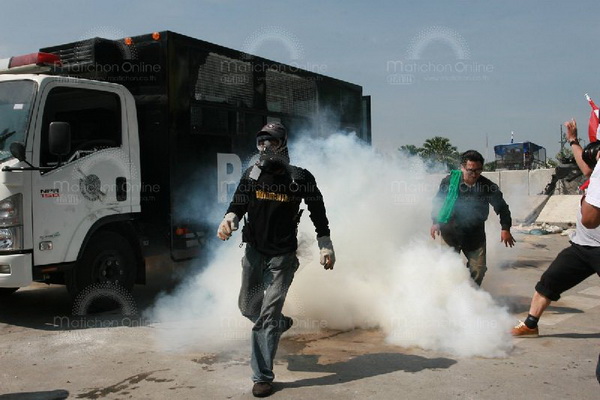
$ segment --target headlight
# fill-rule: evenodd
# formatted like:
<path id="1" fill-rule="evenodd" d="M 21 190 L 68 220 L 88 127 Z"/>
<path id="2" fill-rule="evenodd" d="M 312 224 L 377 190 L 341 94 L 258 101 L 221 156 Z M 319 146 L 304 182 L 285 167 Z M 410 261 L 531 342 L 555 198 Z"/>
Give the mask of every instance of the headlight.
<path id="1" fill-rule="evenodd" d="M 21 250 L 23 247 L 22 222 L 22 194 L 17 194 L 0 201 L 0 251 L 8 251 Z"/>
<path id="2" fill-rule="evenodd" d="M 22 225 L 22 194 L 17 194 L 0 201 L 0 227 L 6 227 L 18 225 Z"/>
<path id="3" fill-rule="evenodd" d="M 0 228 L 0 251 L 3 250 L 9 251 L 12 250 L 18 250 L 22 249 L 22 227 Z"/>

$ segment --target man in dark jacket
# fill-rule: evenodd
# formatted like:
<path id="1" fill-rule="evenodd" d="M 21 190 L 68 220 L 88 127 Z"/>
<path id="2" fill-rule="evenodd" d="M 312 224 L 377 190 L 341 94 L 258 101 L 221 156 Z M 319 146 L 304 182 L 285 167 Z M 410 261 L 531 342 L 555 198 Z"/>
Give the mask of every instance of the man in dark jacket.
<path id="1" fill-rule="evenodd" d="M 429 231 L 433 239 L 441 233 L 443 241 L 458 252 L 463 252 L 467 259 L 467 266 L 474 281 L 480 286 L 487 270 L 486 263 L 486 246 L 485 223 L 489 214 L 490 203 L 500 218 L 501 230 L 500 240 L 507 246 L 513 247 L 515 242 L 510 230 L 512 224 L 510 211 L 498 186 L 488 179 L 482 176 L 484 160 L 482 155 L 473 149 L 461 154 L 461 171 L 452 171 L 451 175 L 443 179 L 433 203 L 432 214 L 433 225 Z"/>
<path id="2" fill-rule="evenodd" d="M 321 256 L 321 263 L 325 269 L 333 269 L 335 258 L 323 199 L 313 176 L 309 171 L 289 164 L 286 127 L 279 123 L 268 123 L 257 134 L 257 147 L 260 152 L 260 159 L 244 173 L 225 216 L 218 229 L 217 236 L 226 241 L 237 228 L 239 220 L 247 214 L 247 218 L 242 234 L 243 240 L 246 244 L 245 253 L 242 263 L 242 284 L 239 297 L 239 307 L 243 315 L 253 321 L 251 366 L 253 371 L 253 396 L 266 397 L 272 393 L 273 363 L 281 334 L 291 327 L 293 320 L 283 315 L 282 310 L 287 293 L 299 264 L 296 254 L 297 246 L 297 227 L 300 216 L 300 202 L 304 201 L 310 213 L 310 217 L 315 227 Z"/>

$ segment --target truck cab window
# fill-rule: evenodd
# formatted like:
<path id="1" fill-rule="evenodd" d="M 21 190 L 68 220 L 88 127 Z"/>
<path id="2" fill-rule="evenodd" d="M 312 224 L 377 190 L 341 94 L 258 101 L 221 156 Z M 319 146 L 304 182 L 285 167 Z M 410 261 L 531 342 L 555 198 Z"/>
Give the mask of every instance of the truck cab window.
<path id="1" fill-rule="evenodd" d="M 58 163 L 58 157 L 50 154 L 48 148 L 48 133 L 50 123 L 56 121 L 69 123 L 71 127 L 71 152 L 61 162 L 67 162 L 74 161 L 100 150 L 112 147 L 120 147 L 122 142 L 121 106 L 119 96 L 115 93 L 103 91 L 69 87 L 59 87 L 51 90 L 47 98 L 42 122 L 40 164 L 42 166 L 52 166 Z"/>
<path id="2" fill-rule="evenodd" d="M 10 144 L 14 142 L 20 142 L 25 143 L 27 138 L 26 135 L 29 125 L 31 111 L 31 107 L 36 89 L 36 85 L 33 81 L 21 80 L 22 81 L 6 82 L 0 83 L 0 162 L 12 157 L 10 150 Z"/>

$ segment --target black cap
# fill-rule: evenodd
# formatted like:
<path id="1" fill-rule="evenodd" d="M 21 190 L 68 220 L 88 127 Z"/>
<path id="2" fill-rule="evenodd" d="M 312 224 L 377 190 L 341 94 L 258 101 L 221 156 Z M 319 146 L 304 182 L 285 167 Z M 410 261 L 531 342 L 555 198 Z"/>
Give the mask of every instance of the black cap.
<path id="1" fill-rule="evenodd" d="M 269 139 L 277 139 L 279 142 L 278 149 L 283 149 L 287 148 L 287 131 L 286 127 L 282 124 L 278 122 L 270 122 L 265 125 L 256 135 L 257 141 L 257 146 L 259 141 Z"/>
<path id="2" fill-rule="evenodd" d="M 287 137 L 287 130 L 284 125 L 278 122 L 272 122 L 266 124 L 257 134 L 257 136 L 262 136 L 260 135 L 266 134 L 270 135 L 276 138 L 282 139 Z"/>

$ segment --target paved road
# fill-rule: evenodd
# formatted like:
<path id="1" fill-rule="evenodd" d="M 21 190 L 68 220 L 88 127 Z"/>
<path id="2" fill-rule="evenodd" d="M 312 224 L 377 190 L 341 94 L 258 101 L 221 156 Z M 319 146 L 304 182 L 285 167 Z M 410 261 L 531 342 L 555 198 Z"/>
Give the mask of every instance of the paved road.
<path id="1" fill-rule="evenodd" d="M 541 323 L 541 337 L 536 339 L 517 339 L 509 356 L 505 358 L 460 357 L 416 348 L 403 348 L 386 344 L 384 334 L 380 330 L 326 331 L 310 334 L 295 334 L 293 328 L 282 341 L 276 362 L 277 386 L 273 399 L 454 399 L 600 399 L 600 387 L 594 375 L 600 349 L 600 279 L 595 276 L 567 293 L 549 308 Z M 71 399 L 251 399 L 247 350 L 246 343 L 222 352 L 204 353 L 186 349 L 179 352 L 159 350 L 154 339 L 161 325 L 128 323 L 135 326 L 113 326 L 114 317 L 96 318 L 89 329 L 78 329 L 74 321 L 59 318 L 70 315 L 71 303 L 62 286 L 37 286 L 20 291 L 0 304 L 0 393 L 12 393 L 11 399 L 59 399 L 59 390 L 68 392 Z M 497 301 L 508 306 L 516 319 L 525 315 L 534 284 L 557 252 L 568 244 L 566 237 L 555 235 L 540 236 L 518 235 L 520 251 L 513 257 L 505 257 L 490 270 L 483 286 Z M 150 304 L 156 292 L 151 289 L 136 290 L 135 298 L 140 306 Z"/>

